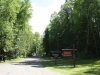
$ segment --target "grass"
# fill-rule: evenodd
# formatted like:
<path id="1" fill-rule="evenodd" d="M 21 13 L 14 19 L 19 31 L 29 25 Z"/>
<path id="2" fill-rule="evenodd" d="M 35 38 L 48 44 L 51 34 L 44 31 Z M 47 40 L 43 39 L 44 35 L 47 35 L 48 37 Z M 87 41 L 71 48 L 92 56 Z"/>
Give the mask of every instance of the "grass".
<path id="1" fill-rule="evenodd" d="M 6 60 L 5 62 L 1 61 L 1 63 L 7 63 L 16 62 L 21 60 L 25 58 L 17 58 L 15 59 Z"/>
<path id="2" fill-rule="evenodd" d="M 69 58 L 67 58 L 57 59 L 57 63 L 55 66 L 55 60 L 50 58 L 43 58 L 45 59 L 43 63 L 43 66 L 51 69 L 65 74 L 66 75 L 100 75 L 100 59 L 96 59 L 82 60 L 77 60 L 76 62 L 76 66 L 74 69 L 73 64 L 73 60 Z"/>

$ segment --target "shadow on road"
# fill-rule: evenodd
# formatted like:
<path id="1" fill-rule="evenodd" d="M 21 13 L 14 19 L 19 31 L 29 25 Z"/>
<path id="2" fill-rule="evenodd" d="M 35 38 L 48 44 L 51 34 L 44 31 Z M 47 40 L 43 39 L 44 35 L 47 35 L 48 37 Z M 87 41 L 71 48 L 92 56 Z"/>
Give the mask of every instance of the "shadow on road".
<path id="1" fill-rule="evenodd" d="M 42 65 L 42 61 L 43 61 L 41 57 L 39 56 L 32 56 L 34 57 L 25 58 L 24 60 L 17 62 L 13 62 L 10 64 L 14 65 L 27 66 L 29 66 L 39 68 L 43 68 Z"/>

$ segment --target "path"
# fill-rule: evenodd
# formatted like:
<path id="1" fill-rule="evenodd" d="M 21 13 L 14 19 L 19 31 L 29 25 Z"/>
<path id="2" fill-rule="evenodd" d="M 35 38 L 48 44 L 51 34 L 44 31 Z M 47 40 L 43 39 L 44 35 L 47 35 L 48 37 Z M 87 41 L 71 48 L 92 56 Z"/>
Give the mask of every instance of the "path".
<path id="1" fill-rule="evenodd" d="M 7 63 L 4 64 L 0 63 L 0 75 L 64 75 L 59 73 L 58 73 L 54 71 L 49 70 L 46 68 L 41 66 L 42 59 L 39 57 L 33 57 L 31 58 L 26 58 L 23 60 L 19 62 Z"/>

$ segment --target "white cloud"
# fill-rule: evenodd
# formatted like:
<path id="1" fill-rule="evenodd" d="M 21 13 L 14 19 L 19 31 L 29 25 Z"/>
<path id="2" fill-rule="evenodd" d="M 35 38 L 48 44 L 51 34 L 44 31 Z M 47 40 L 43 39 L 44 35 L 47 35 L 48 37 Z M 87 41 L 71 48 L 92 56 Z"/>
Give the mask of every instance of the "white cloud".
<path id="1" fill-rule="evenodd" d="M 31 19 L 30 20 L 30 24 L 32 27 L 33 32 L 37 32 L 36 31 L 40 33 L 40 34 L 44 34 L 43 33 L 46 27 L 49 23 L 50 18 L 51 14 L 55 11 L 58 12 L 59 11 L 61 6 L 65 1 L 66 0 L 55 0 L 54 3 L 47 7 L 40 7 L 36 6 L 33 2 L 32 5 L 33 8 L 34 12 L 33 10 L 33 15 Z"/>

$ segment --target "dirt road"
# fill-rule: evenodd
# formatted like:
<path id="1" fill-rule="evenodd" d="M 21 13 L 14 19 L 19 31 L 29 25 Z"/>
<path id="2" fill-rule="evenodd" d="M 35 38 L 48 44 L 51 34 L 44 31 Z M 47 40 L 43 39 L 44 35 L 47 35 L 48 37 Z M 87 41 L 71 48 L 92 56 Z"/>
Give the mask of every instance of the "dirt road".
<path id="1" fill-rule="evenodd" d="M 23 60 L 19 62 L 7 63 L 0 63 L 0 75 L 64 75 L 59 73 L 58 73 L 54 71 L 49 70 L 46 68 L 41 66 L 42 59 L 39 57 L 33 57 L 29 58 L 26 58 Z"/>

